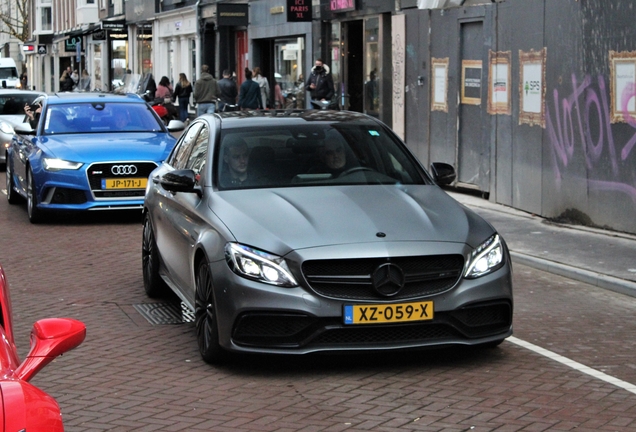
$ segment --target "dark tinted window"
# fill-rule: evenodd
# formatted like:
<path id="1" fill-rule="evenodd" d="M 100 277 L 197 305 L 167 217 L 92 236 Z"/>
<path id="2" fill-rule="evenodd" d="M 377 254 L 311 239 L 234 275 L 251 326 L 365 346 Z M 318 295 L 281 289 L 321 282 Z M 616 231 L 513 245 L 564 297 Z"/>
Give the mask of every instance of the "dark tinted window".
<path id="1" fill-rule="evenodd" d="M 220 189 L 264 187 L 292 187 L 316 185 L 371 184 L 421 184 L 427 182 L 415 160 L 399 141 L 387 130 L 374 124 L 337 123 L 282 127 L 267 129 L 263 128 L 227 130 L 222 132 L 220 150 L 215 164 Z"/>

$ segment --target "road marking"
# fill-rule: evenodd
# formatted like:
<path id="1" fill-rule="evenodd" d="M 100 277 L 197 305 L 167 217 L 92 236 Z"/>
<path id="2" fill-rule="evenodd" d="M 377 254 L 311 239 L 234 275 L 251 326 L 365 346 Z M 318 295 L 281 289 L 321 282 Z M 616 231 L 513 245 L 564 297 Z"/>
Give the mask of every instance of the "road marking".
<path id="1" fill-rule="evenodd" d="M 601 372 L 577 362 L 528 342 L 524 341 L 513 336 L 506 339 L 506 340 L 536 353 L 563 364 L 576 370 L 626 390 L 632 393 L 636 394 L 636 385 L 624 381 Z"/>

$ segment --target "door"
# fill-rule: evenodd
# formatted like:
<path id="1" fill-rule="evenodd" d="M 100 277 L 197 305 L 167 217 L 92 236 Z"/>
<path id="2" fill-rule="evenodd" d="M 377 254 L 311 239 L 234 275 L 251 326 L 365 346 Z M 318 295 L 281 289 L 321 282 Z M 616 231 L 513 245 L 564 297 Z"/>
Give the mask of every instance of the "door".
<path id="1" fill-rule="evenodd" d="M 462 186 L 474 188 L 488 193 L 489 185 L 489 142 L 487 137 L 486 108 L 484 93 L 487 89 L 484 85 L 486 67 L 483 63 L 483 53 L 485 41 L 483 31 L 483 21 L 460 23 L 460 102 L 458 112 L 458 136 L 457 167 L 458 181 Z"/>
<path id="2" fill-rule="evenodd" d="M 345 108 L 352 111 L 363 112 L 364 65 L 363 58 L 363 20 L 357 20 L 345 23 L 345 38 L 346 48 L 344 82 L 346 91 L 347 105 Z"/>

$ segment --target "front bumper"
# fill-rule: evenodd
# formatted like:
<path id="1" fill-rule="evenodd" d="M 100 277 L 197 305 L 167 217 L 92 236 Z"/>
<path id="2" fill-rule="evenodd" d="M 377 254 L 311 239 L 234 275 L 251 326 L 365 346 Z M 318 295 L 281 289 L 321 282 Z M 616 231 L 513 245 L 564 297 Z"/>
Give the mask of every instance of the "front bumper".
<path id="1" fill-rule="evenodd" d="M 248 280 L 234 274 L 224 261 L 210 263 L 214 280 L 220 343 L 225 349 L 236 352 L 301 354 L 324 351 L 353 351 L 419 348 L 447 345 L 476 345 L 499 341 L 512 334 L 513 299 L 510 261 L 506 251 L 507 263 L 497 271 L 477 279 L 462 279 L 452 288 L 439 294 L 395 301 L 394 303 L 426 300 L 434 303 L 434 320 L 403 323 L 353 325 L 344 323 L 344 304 L 377 304 L 377 301 L 355 301 L 329 298 L 316 294 L 310 287 L 280 288 Z"/>

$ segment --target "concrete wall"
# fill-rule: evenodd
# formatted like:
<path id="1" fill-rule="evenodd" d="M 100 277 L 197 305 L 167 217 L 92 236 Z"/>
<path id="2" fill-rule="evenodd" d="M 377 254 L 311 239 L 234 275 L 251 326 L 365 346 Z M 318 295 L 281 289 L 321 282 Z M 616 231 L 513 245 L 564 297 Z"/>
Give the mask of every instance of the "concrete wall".
<path id="1" fill-rule="evenodd" d="M 437 10 L 403 9 L 406 16 L 406 142 L 426 166 L 433 161 L 449 162 L 466 171 L 459 163 L 468 143 L 474 147 L 472 157 L 480 167 L 473 186 L 493 201 L 547 217 L 573 216 L 585 223 L 636 234 L 636 120 L 633 113 L 623 112 L 624 121 L 612 121 L 610 50 L 621 52 L 636 51 L 636 5 L 626 0 L 558 0 L 507 0 L 499 3 Z M 465 121 L 465 105 L 458 103 L 461 89 L 461 58 L 466 55 L 462 45 L 463 23 L 481 19 L 483 27 L 483 57 L 481 110 L 488 104 L 488 51 L 511 52 L 511 114 L 489 114 L 482 116 L 479 127 Z M 539 51 L 546 48 L 544 124 L 520 123 L 520 52 Z M 431 110 L 431 58 L 449 58 L 448 95 L 448 112 Z M 625 108 L 635 101 L 636 86 L 633 82 L 622 95 Z"/>

